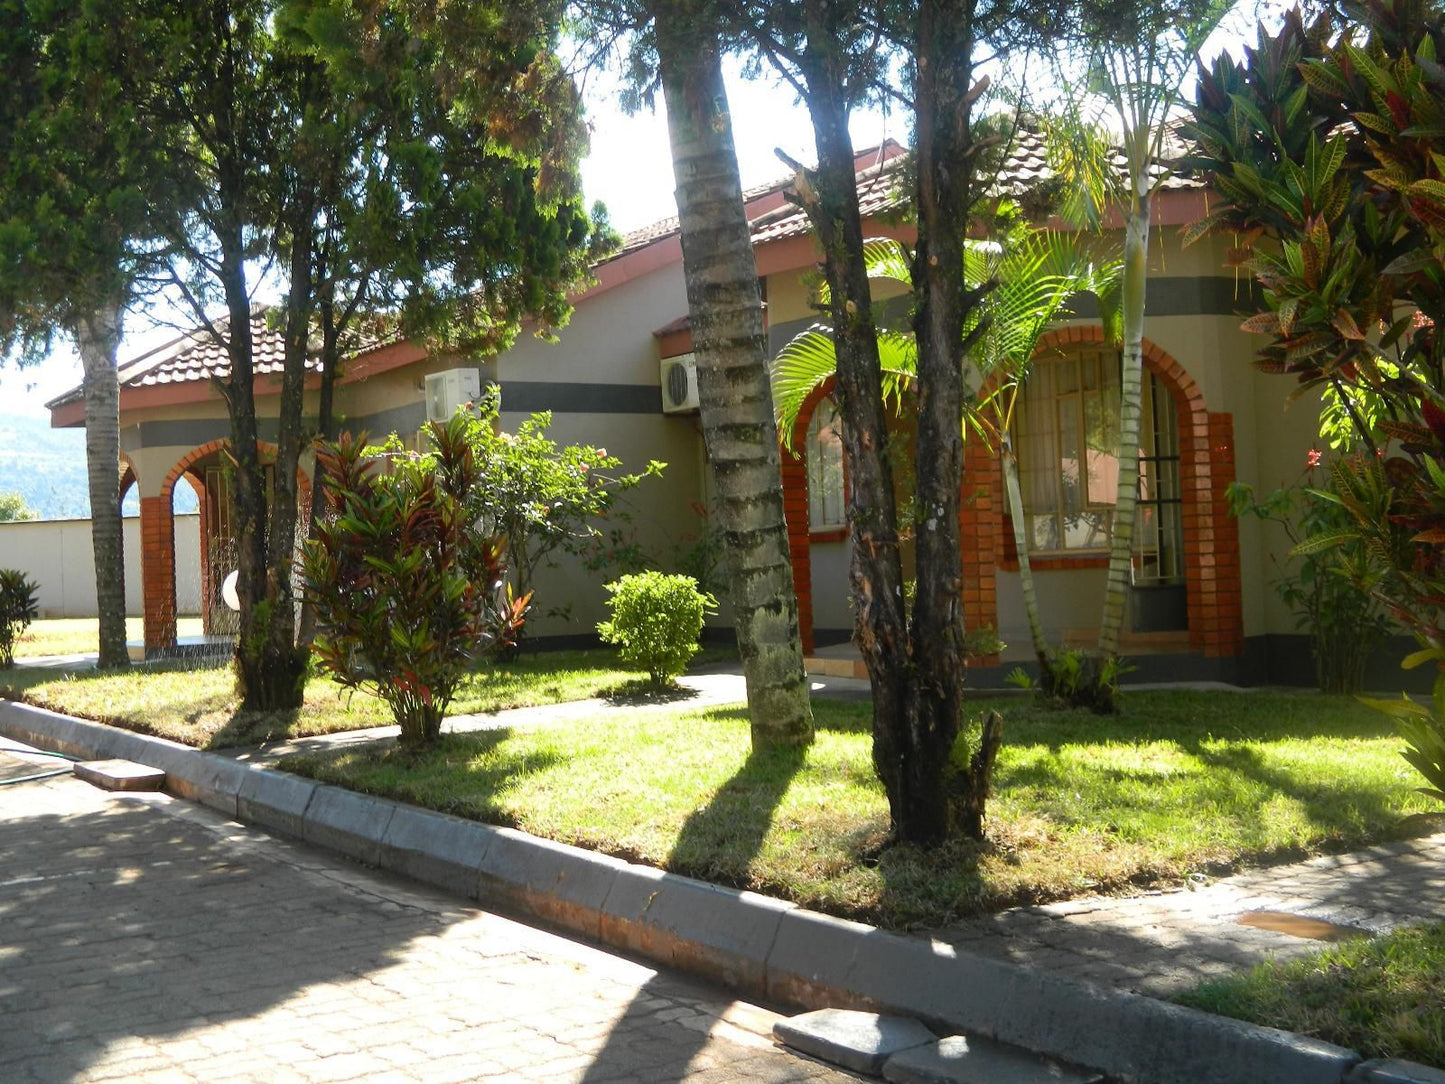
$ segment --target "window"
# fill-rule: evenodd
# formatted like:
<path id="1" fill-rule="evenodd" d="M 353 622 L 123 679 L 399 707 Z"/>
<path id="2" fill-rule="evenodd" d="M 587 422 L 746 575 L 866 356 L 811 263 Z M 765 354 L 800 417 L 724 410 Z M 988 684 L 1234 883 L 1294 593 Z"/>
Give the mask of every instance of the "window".
<path id="1" fill-rule="evenodd" d="M 1108 549 L 1114 509 L 1117 505 L 1119 362 L 1116 351 L 1103 347 L 1085 347 L 1037 365 L 1026 386 L 1014 436 L 1030 551 L 1043 554 L 1102 553 Z M 1178 434 L 1172 401 L 1152 373 L 1144 373 L 1140 439 L 1140 478 L 1135 531 L 1135 583 L 1174 582 L 1182 577 Z"/>
<path id="2" fill-rule="evenodd" d="M 845 496 L 840 415 L 833 400 L 829 397 L 819 404 L 811 419 L 807 433 L 806 452 L 809 501 L 809 526 L 812 531 L 834 530 L 846 528 Z"/>

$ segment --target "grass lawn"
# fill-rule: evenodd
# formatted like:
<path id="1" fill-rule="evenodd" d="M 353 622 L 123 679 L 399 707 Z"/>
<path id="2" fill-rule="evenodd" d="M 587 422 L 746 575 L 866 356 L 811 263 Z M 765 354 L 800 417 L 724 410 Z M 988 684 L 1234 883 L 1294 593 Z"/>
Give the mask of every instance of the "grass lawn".
<path id="1" fill-rule="evenodd" d="M 749 754 L 746 713 L 733 709 L 679 709 L 675 715 L 620 713 L 576 725 L 450 736 L 431 754 L 379 750 L 289 758 L 282 765 L 292 771 L 719 882 L 768 892 L 817 909 L 897 928 L 941 925 L 953 918 L 1018 904 L 1176 881 L 1188 874 L 1354 847 L 1392 835 L 1405 815 L 1430 809 L 1386 719 L 1347 698 L 1277 693 L 1135 692 L 1117 719 L 1051 711 L 1019 699 L 998 702 L 1008 717 L 990 813 L 988 846 L 955 845 L 928 853 L 909 848 L 883 849 L 887 803 L 872 773 L 867 705 L 815 700 L 819 739 L 807 752 Z"/>
<path id="2" fill-rule="evenodd" d="M 1345 942 L 1303 959 L 1262 964 L 1239 976 L 1207 983 L 1176 999 L 1183 1003 L 1219 1014 L 1305 1034 L 1357 1049 L 1367 1058 L 1401 1057 L 1436 1066 L 1445 1066 L 1445 924 L 1436 924 L 1376 938 Z"/>
<path id="3" fill-rule="evenodd" d="M 394 724 L 385 704 L 370 695 L 348 692 L 326 678 L 313 678 L 308 685 L 305 704 L 299 711 L 274 713 L 240 712 L 229 665 L 201 667 L 140 668 L 118 673 L 24 669 L 0 672 L 0 695 L 9 695 L 43 707 L 204 748 L 252 745 L 274 740 Z M 613 650 L 528 653 L 512 663 L 489 668 L 466 683 L 451 706 L 450 714 L 478 713 L 625 693 L 645 675 L 619 662 Z M 726 656 L 727 652 L 700 652 L 699 663 Z"/>
<path id="4" fill-rule="evenodd" d="M 33 622 L 17 641 L 15 655 L 17 659 L 55 655 L 65 655 L 98 652 L 98 621 L 95 617 L 74 619 L 46 619 Z M 177 622 L 177 636 L 199 636 L 202 632 L 201 617 L 180 617 Z M 138 641 L 143 638 L 143 618 L 130 616 L 127 620 L 127 640 Z"/>

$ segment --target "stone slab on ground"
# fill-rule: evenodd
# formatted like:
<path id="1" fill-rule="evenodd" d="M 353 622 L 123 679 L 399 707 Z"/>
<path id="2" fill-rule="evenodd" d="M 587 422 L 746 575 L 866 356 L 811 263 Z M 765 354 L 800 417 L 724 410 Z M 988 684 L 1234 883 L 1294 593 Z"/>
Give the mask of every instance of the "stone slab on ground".
<path id="1" fill-rule="evenodd" d="M 167 775 L 164 771 L 131 761 L 118 759 L 76 762 L 73 766 L 74 775 L 81 780 L 108 791 L 158 791 L 164 787 Z"/>
<path id="2" fill-rule="evenodd" d="M 947 1037 L 934 1044 L 906 1050 L 889 1058 L 883 1066 L 883 1077 L 891 1084 L 1096 1084 L 1103 1079 L 1100 1074 L 1070 1068 L 1021 1050 L 981 1038 L 958 1035 Z"/>
<path id="3" fill-rule="evenodd" d="M 785 1045 L 848 1069 L 873 1074 L 878 1074 L 889 1059 L 905 1051 L 937 1044 L 937 1036 L 922 1024 L 911 1018 L 845 1009 L 821 1009 L 778 1021 L 774 1026 L 774 1036 Z"/>

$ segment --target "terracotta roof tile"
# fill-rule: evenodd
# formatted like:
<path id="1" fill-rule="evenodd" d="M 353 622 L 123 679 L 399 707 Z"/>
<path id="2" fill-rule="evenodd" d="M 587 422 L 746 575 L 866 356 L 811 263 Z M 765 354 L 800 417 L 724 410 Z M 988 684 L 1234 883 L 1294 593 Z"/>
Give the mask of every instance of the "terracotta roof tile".
<path id="1" fill-rule="evenodd" d="M 1020 130 L 1016 135 L 1009 156 L 1003 164 L 998 177 L 998 190 L 1008 193 L 1020 192 L 1054 175 L 1048 164 L 1042 134 L 1031 130 Z M 905 201 L 905 195 L 899 188 L 899 171 L 905 159 L 896 157 L 859 171 L 858 176 L 860 211 L 864 218 L 900 208 Z M 789 205 L 755 219 L 751 224 L 754 245 L 805 234 L 812 228 L 801 209 Z M 1204 187 L 1200 178 L 1170 172 L 1161 186 L 1166 190 Z M 1116 150 L 1110 159 L 1121 176 L 1127 176 L 1127 161 L 1121 150 Z M 1156 164 L 1151 172 L 1157 177 L 1168 173 L 1168 164 Z M 1170 147 L 1182 157 L 1183 147 Z"/>
<path id="2" fill-rule="evenodd" d="M 205 329 L 199 327 L 118 366 L 118 381 L 122 389 L 173 385 L 228 377 L 230 373 L 229 357 L 224 345 Z M 256 304 L 251 311 L 250 323 L 253 340 L 253 364 L 256 375 L 279 374 L 284 369 L 284 334 L 269 326 L 268 315 L 271 309 Z M 394 341 L 396 335 L 369 338 L 347 356 L 353 358 Z M 80 399 L 83 387 L 75 387 L 45 405 L 50 409 Z M 229 316 L 212 322 L 217 333 L 224 336 L 229 329 Z M 320 372 L 320 358 L 312 356 L 306 365 L 310 371 Z"/>

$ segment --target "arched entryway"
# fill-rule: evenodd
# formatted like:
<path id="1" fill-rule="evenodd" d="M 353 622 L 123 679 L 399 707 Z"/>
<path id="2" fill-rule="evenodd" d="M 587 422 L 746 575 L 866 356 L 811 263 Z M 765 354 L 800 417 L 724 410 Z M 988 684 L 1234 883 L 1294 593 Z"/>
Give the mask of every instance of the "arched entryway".
<path id="1" fill-rule="evenodd" d="M 198 576 L 203 631 L 206 636 L 225 638 L 234 636 L 239 626 L 236 617 L 220 600 L 221 583 L 236 565 L 235 536 L 231 489 L 233 470 L 226 440 L 214 440 L 185 454 L 168 473 L 157 497 L 142 499 L 142 564 L 144 585 L 145 642 L 147 649 L 166 649 L 176 645 L 176 588 L 178 571 L 175 558 L 173 501 L 176 484 L 183 480 L 195 491 L 199 507 L 199 569 L 180 570 L 182 574 Z M 310 510 L 310 479 L 299 469 L 297 475 L 299 508 Z M 275 446 L 258 441 L 262 464 L 267 464 L 268 484 L 276 452 Z"/>
<path id="2" fill-rule="evenodd" d="M 1140 564 L 1154 562 L 1155 580 L 1167 589 L 1182 580 L 1188 647 L 1207 656 L 1238 655 L 1243 648 L 1242 615 L 1239 593 L 1239 550 L 1237 525 L 1229 513 L 1224 489 L 1235 479 L 1232 416 L 1226 412 L 1209 412 L 1196 382 L 1170 354 L 1146 339 L 1144 362 L 1159 393 L 1154 409 L 1167 412 L 1168 433 L 1150 453 L 1149 471 L 1155 480 L 1143 511 L 1157 539 Z M 997 572 L 1018 569 L 1003 497 L 1002 471 L 995 451 L 972 431 L 966 437 L 960 516 L 963 619 L 968 630 L 999 629 Z M 814 651 L 813 545 L 819 539 L 811 529 L 810 468 L 810 428 L 832 392 L 831 381 L 813 392 L 800 411 L 792 436 L 796 454 L 783 454 L 782 477 L 804 652 Z M 1104 346 L 1100 328 L 1071 326 L 1051 333 L 1039 344 L 1040 358 Z M 1033 558 L 1039 572 L 1107 566 L 1107 557 L 1098 552 L 1068 553 L 1060 550 Z M 1171 543 L 1167 529 L 1177 525 L 1177 535 Z M 846 591 L 847 578 L 839 578 L 838 592 Z M 984 666 L 997 659 L 975 659 Z"/>

